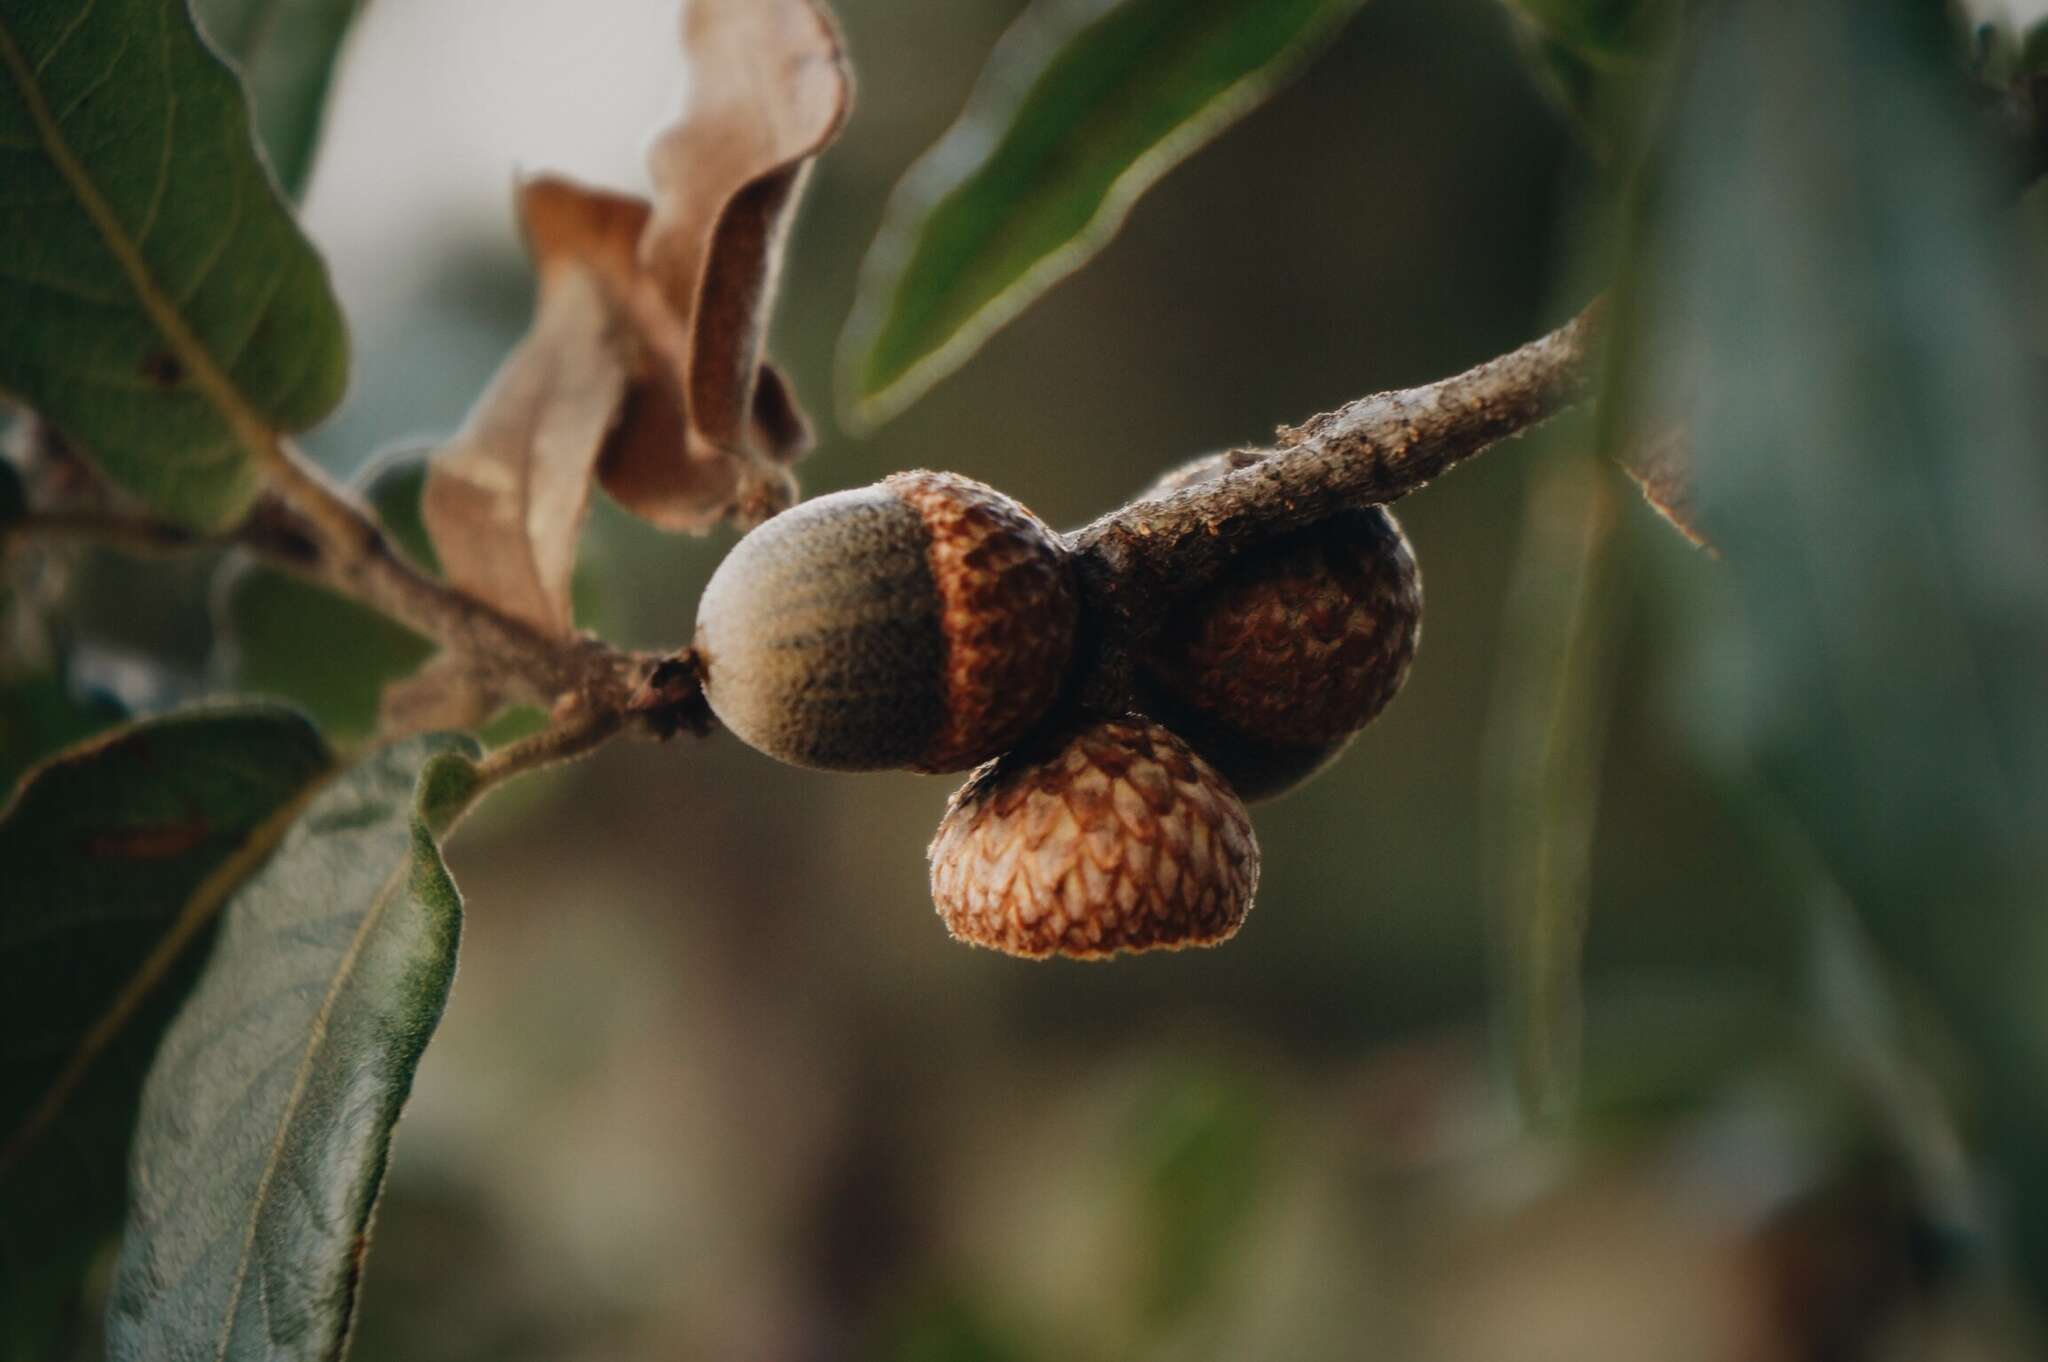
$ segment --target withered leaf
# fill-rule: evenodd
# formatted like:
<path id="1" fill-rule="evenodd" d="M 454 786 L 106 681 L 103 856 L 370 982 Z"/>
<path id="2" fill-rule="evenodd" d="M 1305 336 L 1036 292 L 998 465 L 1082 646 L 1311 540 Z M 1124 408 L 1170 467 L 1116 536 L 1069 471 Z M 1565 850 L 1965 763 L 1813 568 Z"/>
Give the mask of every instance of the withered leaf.
<path id="1" fill-rule="evenodd" d="M 1712 554 L 1718 551 L 1698 526 L 1690 440 L 1684 427 L 1674 427 L 1626 446 L 1616 459 L 1637 485 L 1647 503 L 1690 542 Z"/>
<path id="2" fill-rule="evenodd" d="M 810 161 L 838 133 L 850 103 L 850 77 L 833 23 L 815 0 L 693 0 L 686 10 L 684 45 L 691 62 L 690 103 L 679 120 L 660 134 L 649 153 L 654 202 L 541 176 L 520 186 L 518 205 L 541 286 L 534 323 L 452 445 L 437 458 L 425 501 L 427 521 L 448 575 L 458 585 L 553 634 L 571 632 L 569 583 L 593 474 L 627 510 L 667 530 L 700 533 L 732 517 L 751 524 L 787 506 L 796 496 L 788 465 L 810 445 L 810 429 L 787 383 L 761 356 L 786 230 Z"/>
<path id="3" fill-rule="evenodd" d="M 432 732 L 480 730 L 504 705 L 507 698 L 489 684 L 488 680 L 472 661 L 454 653 L 441 653 L 412 675 L 389 682 L 381 691 L 378 716 L 378 737 L 385 742 Z"/>
<path id="4" fill-rule="evenodd" d="M 638 261 L 664 303 L 687 326 L 685 348 L 665 377 L 674 387 L 660 411 L 639 391 L 600 469 L 606 489 L 627 508 L 663 528 L 699 531 L 732 513 L 753 521 L 787 504 L 795 492 L 783 466 L 809 447 L 809 430 L 784 381 L 762 362 L 763 340 L 787 229 L 810 162 L 838 134 L 850 104 L 851 80 L 836 31 L 825 11 L 810 0 L 696 0 L 687 11 L 684 40 L 692 61 L 690 102 L 681 119 L 661 134 L 648 153 L 656 199 L 639 247 Z"/>
<path id="5" fill-rule="evenodd" d="M 594 467 L 620 409 L 633 349 L 594 269 L 569 257 L 545 253 L 537 237 L 534 243 L 541 292 L 530 332 L 505 362 L 462 430 L 432 463 L 421 508 L 447 578 L 457 586 L 555 636 L 573 633 L 570 585 Z"/>

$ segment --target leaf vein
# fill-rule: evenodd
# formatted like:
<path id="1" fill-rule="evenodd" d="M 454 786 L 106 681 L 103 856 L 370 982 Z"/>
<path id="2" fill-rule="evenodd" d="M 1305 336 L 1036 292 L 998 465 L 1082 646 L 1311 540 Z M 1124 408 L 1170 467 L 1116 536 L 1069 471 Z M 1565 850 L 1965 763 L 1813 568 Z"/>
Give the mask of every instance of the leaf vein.
<path id="1" fill-rule="evenodd" d="M 106 68 L 96 77 L 56 115 L 56 120 L 60 125 L 66 122 L 112 79 L 118 71 L 129 46 L 130 34 L 124 31 L 119 46 L 108 60 Z"/>
<path id="2" fill-rule="evenodd" d="M 158 9 L 162 60 L 166 97 L 158 168 L 150 199 L 142 220 L 135 232 L 135 246 L 138 256 L 153 230 L 170 177 L 170 169 L 179 101 L 171 55 L 170 7 L 163 6 Z"/>
<path id="3" fill-rule="evenodd" d="M 86 214 L 133 288 L 141 308 L 185 365 L 194 382 L 226 421 L 238 441 L 257 460 L 267 462 L 280 458 L 276 429 L 231 382 L 203 341 L 177 311 L 112 208 L 51 117 L 51 111 L 4 17 L 0 17 L 0 65 L 14 76 L 24 105 L 51 161 L 74 190 Z"/>
<path id="4" fill-rule="evenodd" d="M 336 1002 L 359 962 L 365 944 L 410 874 L 410 854 L 397 866 L 373 900 L 340 963 L 314 1017 L 296 1071 L 293 1087 L 284 1104 L 247 1218 L 241 1254 L 233 1274 L 230 1295 L 223 1312 L 215 1362 L 226 1362 L 241 1297 L 247 1282 L 261 1218 L 268 1203 L 272 1183 L 293 1122 L 304 1099 L 319 1052 L 324 1047 Z"/>
<path id="5" fill-rule="evenodd" d="M 97 0 L 86 0 L 71 21 L 57 37 L 50 47 L 35 64 L 34 74 L 39 77 L 90 15 L 97 4 Z"/>

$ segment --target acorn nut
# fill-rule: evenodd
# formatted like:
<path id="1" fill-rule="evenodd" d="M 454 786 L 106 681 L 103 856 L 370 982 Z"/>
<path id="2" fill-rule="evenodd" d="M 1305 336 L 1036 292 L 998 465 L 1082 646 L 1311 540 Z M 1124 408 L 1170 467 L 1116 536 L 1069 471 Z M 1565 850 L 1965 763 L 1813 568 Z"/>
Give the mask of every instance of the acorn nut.
<path id="1" fill-rule="evenodd" d="M 713 575 L 700 603 L 695 642 L 705 673 L 706 699 L 722 723 L 750 746 L 795 765 L 837 770 L 914 769 L 930 772 L 963 771 L 1007 750 L 1049 710 L 1065 682 L 1073 652 L 1078 607 L 1065 547 L 1057 535 L 1016 501 L 971 478 L 916 470 L 871 486 L 819 497 L 774 516 L 740 540 Z"/>
<path id="2" fill-rule="evenodd" d="M 1144 660 L 1158 716 L 1171 723 L 1250 800 L 1277 794 L 1323 766 L 1388 704 L 1404 682 L 1419 639 L 1422 599 L 1416 559 L 1396 520 L 1382 507 L 1353 510 L 1247 549 L 1214 584 L 1175 609 Z"/>
<path id="3" fill-rule="evenodd" d="M 1260 866 L 1257 843 L 1244 805 L 1214 769 L 1167 729 L 1137 714 L 1092 723 L 1028 750 L 1019 750 L 977 772 L 953 797 L 930 850 L 932 894 L 938 911 L 956 939 L 1021 956 L 1106 957 L 1112 953 L 1216 944 L 1235 934 L 1251 907 Z"/>

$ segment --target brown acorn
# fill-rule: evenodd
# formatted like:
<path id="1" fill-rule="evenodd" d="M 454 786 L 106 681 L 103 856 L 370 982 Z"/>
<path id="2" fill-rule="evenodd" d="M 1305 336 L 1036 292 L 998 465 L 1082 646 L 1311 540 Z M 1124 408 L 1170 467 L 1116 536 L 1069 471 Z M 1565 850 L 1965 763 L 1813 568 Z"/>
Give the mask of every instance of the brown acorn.
<path id="1" fill-rule="evenodd" d="M 1217 944 L 1235 934 L 1252 905 L 1260 858 L 1248 813 L 1224 779 L 1173 733 L 1141 715 L 1094 722 L 985 766 L 955 793 L 930 849 L 932 892 L 937 909 L 956 939 L 1021 956 L 1107 957 L 1113 953 Z"/>
<path id="2" fill-rule="evenodd" d="M 713 575 L 700 602 L 696 638 L 710 708 L 739 738 L 767 754 L 801 766 L 843 770 L 906 768 L 934 772 L 965 770 L 1007 750 L 1049 710 L 1065 682 L 1073 653 L 1078 608 L 1065 545 L 1058 535 L 1013 499 L 965 476 L 919 471 L 805 502 L 763 523 L 739 542 Z"/>
<path id="3" fill-rule="evenodd" d="M 1220 580 L 1181 604 L 1165 624 L 1144 661 L 1157 712 L 1220 769 L 1246 799 L 1266 798 L 1294 785 L 1330 760 L 1391 701 L 1405 680 L 1419 638 L 1422 603 L 1420 577 L 1412 550 L 1391 513 L 1374 506 L 1345 513 L 1247 549 Z"/>

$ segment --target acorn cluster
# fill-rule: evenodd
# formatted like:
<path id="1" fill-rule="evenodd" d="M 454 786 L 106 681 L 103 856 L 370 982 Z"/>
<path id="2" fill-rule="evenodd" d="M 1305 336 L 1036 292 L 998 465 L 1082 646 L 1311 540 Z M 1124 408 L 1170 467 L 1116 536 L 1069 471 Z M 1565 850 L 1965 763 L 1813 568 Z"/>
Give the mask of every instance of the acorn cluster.
<path id="1" fill-rule="evenodd" d="M 1401 689 L 1419 638 L 1422 595 L 1414 554 L 1391 514 L 1373 506 L 1246 546 L 1217 578 L 1171 602 L 1135 649 L 1131 693 L 1113 707 L 1080 698 L 1102 621 L 1088 619 L 1068 541 L 1007 495 L 960 475 L 918 471 L 804 503 L 764 523 L 740 541 L 714 574 L 700 605 L 695 642 L 710 708 L 741 740 L 785 762 L 828 770 L 974 771 L 951 801 L 930 850 L 933 900 L 954 937 L 1021 956 L 1088 956 L 1216 943 L 1235 933 L 1251 907 L 1260 859 L 1245 802 L 1294 788 L 1334 758 Z M 1228 470 L 1214 457 L 1172 472 L 1146 494 L 1163 495 Z"/>

